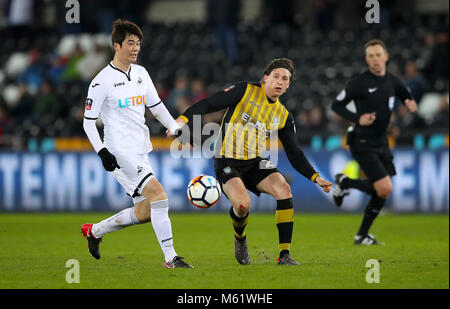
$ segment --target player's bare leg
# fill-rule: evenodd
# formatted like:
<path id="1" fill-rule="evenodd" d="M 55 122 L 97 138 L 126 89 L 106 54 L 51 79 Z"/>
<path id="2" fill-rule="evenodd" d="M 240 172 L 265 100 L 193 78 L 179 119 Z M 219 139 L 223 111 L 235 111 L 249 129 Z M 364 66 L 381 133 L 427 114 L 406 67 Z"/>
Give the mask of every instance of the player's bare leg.
<path id="1" fill-rule="evenodd" d="M 138 221 L 142 223 L 147 223 L 151 221 L 150 210 L 150 204 L 148 200 L 146 199 L 135 204 L 134 209 L 135 215 Z"/>
<path id="2" fill-rule="evenodd" d="M 299 265 L 299 263 L 293 260 L 290 256 L 290 247 L 292 236 L 293 228 L 294 212 L 290 187 L 283 176 L 278 172 L 269 175 L 256 186 L 259 191 L 265 193 L 272 195 L 277 200 L 276 223 L 279 234 L 279 240 L 280 252 L 278 260 L 278 264 L 283 265 Z"/>
<path id="3" fill-rule="evenodd" d="M 247 225 L 251 200 L 243 182 L 238 176 L 230 179 L 222 186 L 224 192 L 232 204 L 230 211 L 230 215 L 235 233 L 234 241 L 235 245 L 235 259 L 241 264 L 246 265 L 250 264 L 250 256 L 246 239 L 245 228 Z"/>
<path id="4" fill-rule="evenodd" d="M 390 176 L 386 176 L 381 179 L 373 183 L 376 192 L 378 197 L 383 199 L 386 200 L 388 199 L 391 193 L 393 188 L 392 183 Z"/>

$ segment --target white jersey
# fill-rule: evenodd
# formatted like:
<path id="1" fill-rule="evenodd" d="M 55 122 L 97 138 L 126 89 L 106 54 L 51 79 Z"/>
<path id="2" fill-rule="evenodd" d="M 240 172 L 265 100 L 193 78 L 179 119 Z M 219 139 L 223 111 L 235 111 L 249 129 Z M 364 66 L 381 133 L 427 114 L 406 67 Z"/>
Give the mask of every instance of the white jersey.
<path id="1" fill-rule="evenodd" d="M 140 65 L 130 64 L 130 69 L 126 72 L 114 67 L 112 62 L 101 71 L 97 75 L 92 81 L 89 88 L 85 106 L 85 119 L 90 120 L 96 120 L 100 115 L 104 125 L 104 146 L 109 149 L 117 151 L 132 151 L 138 153 L 149 153 L 152 149 L 152 145 L 150 139 L 150 133 L 145 121 L 145 111 L 146 107 L 152 108 L 162 103 L 159 97 L 152 81 L 146 69 Z M 171 123 L 174 119 L 171 117 Z"/>

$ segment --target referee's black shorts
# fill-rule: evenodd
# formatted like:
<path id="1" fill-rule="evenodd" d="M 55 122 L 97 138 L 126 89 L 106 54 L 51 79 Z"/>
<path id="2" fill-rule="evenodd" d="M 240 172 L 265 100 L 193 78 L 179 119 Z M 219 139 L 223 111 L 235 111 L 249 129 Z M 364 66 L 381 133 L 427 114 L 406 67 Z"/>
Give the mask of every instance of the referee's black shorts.
<path id="1" fill-rule="evenodd" d="M 350 150 L 353 157 L 358 163 L 360 167 L 364 172 L 371 183 L 373 183 L 387 176 L 392 176 L 396 175 L 396 170 L 393 161 L 393 155 L 388 145 L 384 145 L 377 148 L 368 147 L 366 148 L 358 147 L 354 147 L 350 146 Z"/>
<path id="2" fill-rule="evenodd" d="M 258 196 L 262 193 L 255 186 L 271 174 L 279 171 L 268 159 L 258 158 L 247 160 L 241 160 L 226 158 L 214 158 L 214 166 L 216 177 L 222 187 L 230 178 L 238 177 L 242 180 L 246 188 Z"/>

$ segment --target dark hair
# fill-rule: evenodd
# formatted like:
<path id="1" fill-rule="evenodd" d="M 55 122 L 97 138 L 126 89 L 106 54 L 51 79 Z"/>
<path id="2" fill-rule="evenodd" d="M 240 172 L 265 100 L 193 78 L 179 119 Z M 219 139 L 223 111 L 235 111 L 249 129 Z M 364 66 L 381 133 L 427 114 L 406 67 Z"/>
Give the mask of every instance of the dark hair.
<path id="1" fill-rule="evenodd" d="M 284 68 L 288 70 L 291 73 L 290 82 L 294 80 L 295 80 L 295 69 L 293 61 L 289 59 L 285 58 L 280 58 L 278 59 L 274 59 L 269 62 L 266 66 L 264 71 L 264 75 L 270 75 L 272 71 L 278 68 Z M 263 78 L 261 82 L 265 82 Z"/>
<path id="2" fill-rule="evenodd" d="M 387 51 L 387 49 L 386 45 L 382 40 L 378 39 L 375 39 L 371 40 L 365 44 L 365 49 L 366 49 L 371 46 L 379 45 L 382 46 L 385 51 Z"/>
<path id="3" fill-rule="evenodd" d="M 142 31 L 139 26 L 138 26 L 134 23 L 129 21 L 118 19 L 114 21 L 112 26 L 113 28 L 111 36 L 111 41 L 114 48 L 114 43 L 118 43 L 118 44 L 122 45 L 122 43 L 125 39 L 127 35 L 135 35 L 141 40 L 143 39 L 143 35 Z"/>

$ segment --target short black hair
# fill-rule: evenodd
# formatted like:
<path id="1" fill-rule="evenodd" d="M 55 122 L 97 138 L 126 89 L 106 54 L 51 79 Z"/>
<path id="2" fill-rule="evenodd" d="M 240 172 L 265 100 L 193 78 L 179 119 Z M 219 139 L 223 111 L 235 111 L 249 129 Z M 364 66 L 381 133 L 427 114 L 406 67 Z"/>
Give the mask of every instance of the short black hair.
<path id="1" fill-rule="evenodd" d="M 288 70 L 291 73 L 290 82 L 294 80 L 295 80 L 295 69 L 294 64 L 292 60 L 287 58 L 280 58 L 278 59 L 274 59 L 269 62 L 266 66 L 264 71 L 264 75 L 270 75 L 272 71 L 278 68 L 284 68 Z"/>
<path id="2" fill-rule="evenodd" d="M 134 23 L 130 21 L 118 19 L 116 19 L 113 23 L 112 27 L 113 27 L 112 33 L 111 36 L 111 41 L 114 48 L 114 43 L 119 43 L 117 44 L 122 45 L 122 43 L 125 39 L 127 35 L 136 35 L 141 41 L 143 38 L 143 33 L 139 26 L 138 26 Z"/>
<path id="3" fill-rule="evenodd" d="M 385 42 L 380 39 L 373 39 L 369 41 L 365 44 L 365 49 L 366 49 L 371 46 L 379 45 L 383 47 L 383 48 L 387 53 L 387 48 Z"/>

